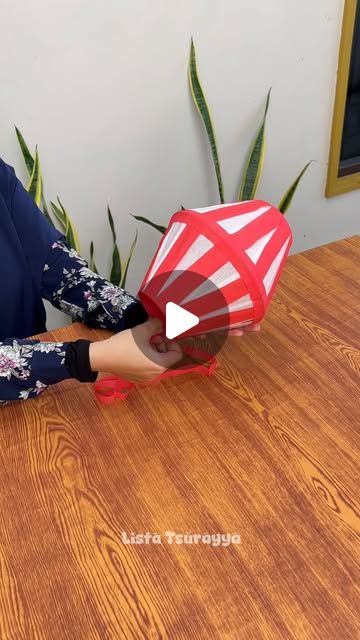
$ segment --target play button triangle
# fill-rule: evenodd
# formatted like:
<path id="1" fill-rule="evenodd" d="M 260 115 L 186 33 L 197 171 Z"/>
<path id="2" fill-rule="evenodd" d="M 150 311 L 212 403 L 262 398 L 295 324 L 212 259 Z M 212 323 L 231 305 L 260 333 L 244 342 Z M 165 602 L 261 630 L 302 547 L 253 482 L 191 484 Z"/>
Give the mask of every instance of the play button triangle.
<path id="1" fill-rule="evenodd" d="M 176 304 L 172 302 L 168 302 L 166 305 L 166 337 L 171 340 L 184 333 L 199 324 L 199 317 Z"/>

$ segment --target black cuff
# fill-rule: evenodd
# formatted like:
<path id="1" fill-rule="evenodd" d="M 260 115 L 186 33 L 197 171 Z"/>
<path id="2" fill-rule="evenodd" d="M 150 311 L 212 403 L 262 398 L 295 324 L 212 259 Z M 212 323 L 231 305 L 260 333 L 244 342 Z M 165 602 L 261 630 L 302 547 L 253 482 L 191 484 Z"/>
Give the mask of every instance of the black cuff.
<path id="1" fill-rule="evenodd" d="M 86 340 L 76 340 L 78 341 L 71 342 L 67 348 L 65 358 L 65 367 L 72 378 L 74 378 L 82 382 L 95 382 L 99 372 L 94 372 L 91 370 L 89 354 L 89 348 L 92 341 Z"/>
<path id="2" fill-rule="evenodd" d="M 146 311 L 140 301 L 136 301 L 136 303 L 131 305 L 124 315 L 126 328 L 129 329 L 147 321 L 149 317 Z"/>

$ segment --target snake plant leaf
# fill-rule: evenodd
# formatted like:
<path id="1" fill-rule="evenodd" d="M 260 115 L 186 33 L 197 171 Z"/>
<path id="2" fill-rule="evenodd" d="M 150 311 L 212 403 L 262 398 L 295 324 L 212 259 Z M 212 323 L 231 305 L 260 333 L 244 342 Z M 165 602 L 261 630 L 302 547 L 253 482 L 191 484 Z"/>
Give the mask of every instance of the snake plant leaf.
<path id="1" fill-rule="evenodd" d="M 17 137 L 28 172 L 31 177 L 31 173 L 32 174 L 35 161 L 19 129 L 15 125 L 15 129 Z M 50 224 L 54 227 L 54 223 L 51 217 L 44 197 L 43 190 L 43 179 L 42 181 L 42 209 L 45 216 Z"/>
<path id="2" fill-rule="evenodd" d="M 238 197 L 238 201 L 251 200 L 255 198 L 259 183 L 263 170 L 265 156 L 266 140 L 265 135 L 266 121 L 270 100 L 271 88 L 268 93 L 263 120 L 254 142 L 250 149 L 249 153 L 243 174 Z"/>
<path id="3" fill-rule="evenodd" d="M 108 205 L 108 217 L 113 239 L 113 245 L 112 262 L 110 278 L 111 283 L 117 286 L 120 284 L 122 276 L 122 268 L 119 250 L 117 244 L 117 240 L 115 228 L 113 219 L 110 208 Z"/>
<path id="4" fill-rule="evenodd" d="M 53 226 L 54 226 L 54 223 L 51 217 L 45 200 L 43 196 L 42 198 L 42 209 L 45 216 L 49 223 Z"/>
<path id="5" fill-rule="evenodd" d="M 34 163 L 31 175 L 27 186 L 27 190 L 34 200 L 39 208 L 42 200 L 42 179 L 40 162 L 37 148 L 36 147 L 35 158 Z"/>
<path id="6" fill-rule="evenodd" d="M 32 175 L 34 164 L 34 159 L 21 133 L 17 127 L 15 125 L 15 129 L 17 137 L 20 147 L 25 163 L 27 169 L 30 176 Z"/>
<path id="7" fill-rule="evenodd" d="M 120 286 L 121 288 L 125 288 L 129 266 L 132 259 L 135 247 L 137 242 L 138 236 L 138 232 L 136 231 L 135 237 L 130 249 L 128 256 L 124 263 L 122 265 L 122 277 L 120 282 Z"/>
<path id="8" fill-rule="evenodd" d="M 60 224 L 64 231 L 66 230 L 66 219 L 63 212 L 55 203 L 51 201 L 50 203 L 53 213 Z"/>
<path id="9" fill-rule="evenodd" d="M 285 215 L 289 208 L 291 204 L 295 194 L 300 182 L 310 165 L 311 165 L 312 161 L 309 161 L 305 166 L 292 184 L 283 196 L 278 207 L 279 211 Z"/>
<path id="10" fill-rule="evenodd" d="M 197 108 L 206 130 L 211 149 L 212 156 L 217 180 L 220 199 L 221 203 L 224 203 L 224 190 L 218 151 L 214 127 L 209 108 L 199 79 L 197 70 L 196 55 L 193 39 L 191 39 L 190 54 L 189 59 L 188 74 L 190 89 L 193 100 Z"/>
<path id="11" fill-rule="evenodd" d="M 135 219 L 148 225 L 155 229 L 159 232 L 163 234 L 167 231 L 167 227 L 154 223 L 148 219 L 142 216 L 138 216 L 131 214 Z"/>
<path id="12" fill-rule="evenodd" d="M 65 223 L 64 228 L 65 226 L 65 236 L 68 244 L 79 253 L 80 251 L 80 244 L 78 234 L 76 229 L 69 215 L 60 201 L 58 196 L 57 199 L 59 206 L 62 214 L 62 219 Z"/>
<path id="13" fill-rule="evenodd" d="M 97 274 L 99 274 L 98 270 L 95 263 L 94 256 L 94 245 L 93 241 L 91 241 L 90 248 L 90 262 L 89 266 L 92 271 Z"/>

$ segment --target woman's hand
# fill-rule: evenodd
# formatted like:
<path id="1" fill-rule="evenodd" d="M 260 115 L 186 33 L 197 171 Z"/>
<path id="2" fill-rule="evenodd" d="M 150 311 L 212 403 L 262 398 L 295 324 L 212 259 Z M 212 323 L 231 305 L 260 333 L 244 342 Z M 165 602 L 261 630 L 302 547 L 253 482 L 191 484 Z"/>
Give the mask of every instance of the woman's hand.
<path id="1" fill-rule="evenodd" d="M 223 335 L 237 336 L 237 337 L 241 336 L 246 332 L 259 332 L 261 327 L 260 324 L 254 324 L 250 325 L 246 325 L 241 327 L 229 329 L 228 331 L 217 332 Z M 202 334 L 204 335 L 200 335 L 200 338 L 205 339 L 206 338 L 206 334 Z"/>
<path id="2" fill-rule="evenodd" d="M 132 382 L 150 381 L 182 360 L 182 352 L 179 344 L 161 337 L 163 326 L 161 321 L 154 318 L 133 328 L 118 333 L 105 340 L 91 343 L 89 352 L 91 369 L 97 371 L 111 373 Z"/>

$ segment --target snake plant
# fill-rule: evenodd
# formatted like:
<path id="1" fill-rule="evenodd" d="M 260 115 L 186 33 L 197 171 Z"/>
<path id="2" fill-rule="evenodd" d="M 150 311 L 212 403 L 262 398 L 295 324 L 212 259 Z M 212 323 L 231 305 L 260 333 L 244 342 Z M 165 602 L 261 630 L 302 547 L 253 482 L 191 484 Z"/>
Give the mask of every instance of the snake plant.
<path id="1" fill-rule="evenodd" d="M 217 180 L 220 200 L 224 204 L 224 190 L 219 158 L 214 127 L 210 112 L 198 75 L 195 49 L 193 39 L 191 39 L 190 54 L 188 69 L 188 73 L 189 85 L 192 97 L 204 125 L 209 141 Z"/>
<path id="2" fill-rule="evenodd" d="M 256 197 L 256 195 L 263 170 L 265 157 L 266 138 L 265 134 L 266 126 L 266 120 L 270 102 L 271 89 L 270 89 L 267 97 L 264 115 L 260 127 L 253 144 L 251 147 L 243 173 L 238 198 L 239 201 L 252 200 Z"/>
<path id="3" fill-rule="evenodd" d="M 121 261 L 120 253 L 118 248 L 115 228 L 112 214 L 109 205 L 108 207 L 108 214 L 109 224 L 111 229 L 113 241 L 112 266 L 110 277 L 110 281 L 114 284 L 123 288 L 124 288 L 126 281 L 129 267 L 137 241 L 137 230 L 136 232 L 134 240 L 132 244 L 128 255 L 125 261 Z"/>
<path id="4" fill-rule="evenodd" d="M 34 156 L 30 151 L 19 129 L 15 127 L 17 138 L 29 176 L 29 180 L 26 188 L 29 193 L 51 224 L 54 224 L 44 197 L 43 186 L 43 180 L 39 155 L 37 147 L 36 146 Z M 115 228 L 113 218 L 108 207 L 108 217 L 113 239 L 112 263 L 110 277 L 110 281 L 117 286 L 125 287 L 129 267 L 135 248 L 137 240 L 137 232 L 129 251 L 128 255 L 124 261 L 121 260 L 120 253 L 117 245 Z M 80 253 L 80 244 L 78 232 L 67 211 L 58 196 L 57 203 L 50 201 L 51 210 L 53 215 L 63 231 L 69 245 Z M 94 245 L 91 241 L 90 248 L 90 268 L 96 273 L 98 273 L 94 258 Z"/>
<path id="5" fill-rule="evenodd" d="M 198 74 L 195 48 L 193 38 L 191 40 L 188 69 L 189 85 L 192 98 L 205 128 L 210 148 L 218 186 L 220 203 L 225 203 L 222 176 L 214 126 L 209 107 Z M 242 173 L 238 195 L 238 201 L 255 199 L 256 197 L 264 166 L 266 143 L 266 122 L 270 103 L 271 89 L 268 93 L 263 117 L 258 131 L 248 153 L 244 169 Z M 279 210 L 284 214 L 288 211 L 300 182 L 311 163 L 308 162 L 283 196 L 278 206 Z M 157 224 L 142 216 L 133 216 L 138 220 L 149 225 L 162 233 L 166 232 L 166 227 Z"/>

